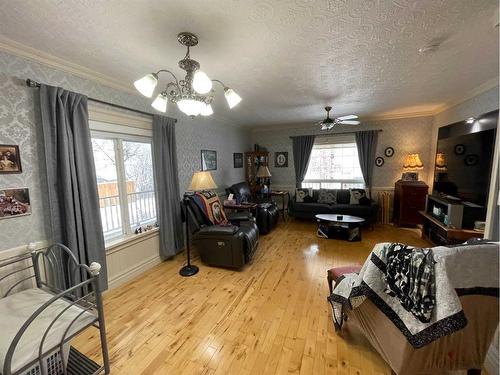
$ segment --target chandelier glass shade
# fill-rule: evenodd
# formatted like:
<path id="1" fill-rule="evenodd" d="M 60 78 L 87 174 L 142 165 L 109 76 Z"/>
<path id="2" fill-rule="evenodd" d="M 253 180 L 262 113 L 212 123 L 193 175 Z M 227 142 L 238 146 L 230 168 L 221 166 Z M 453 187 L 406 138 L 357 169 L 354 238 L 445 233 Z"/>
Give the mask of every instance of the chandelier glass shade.
<path id="1" fill-rule="evenodd" d="M 186 72 L 185 79 L 179 80 L 170 70 L 162 69 L 155 73 L 150 73 L 138 80 L 134 82 L 134 85 L 141 94 L 149 98 L 152 97 L 159 81 L 159 75 L 162 73 L 167 73 L 174 79 L 165 85 L 165 87 L 152 103 L 152 107 L 161 112 L 166 112 L 169 101 L 175 103 L 182 112 L 191 117 L 195 117 L 199 115 L 208 116 L 214 113 L 211 105 L 214 96 L 213 81 L 218 83 L 224 88 L 224 95 L 230 109 L 236 106 L 242 99 L 234 90 L 228 87 L 222 82 L 216 79 L 212 80 L 206 73 L 200 70 L 200 65 L 197 61 L 190 58 L 190 47 L 198 45 L 198 39 L 196 35 L 187 32 L 179 33 L 177 38 L 180 43 L 188 48 L 185 57 L 178 62 L 179 67 Z"/>

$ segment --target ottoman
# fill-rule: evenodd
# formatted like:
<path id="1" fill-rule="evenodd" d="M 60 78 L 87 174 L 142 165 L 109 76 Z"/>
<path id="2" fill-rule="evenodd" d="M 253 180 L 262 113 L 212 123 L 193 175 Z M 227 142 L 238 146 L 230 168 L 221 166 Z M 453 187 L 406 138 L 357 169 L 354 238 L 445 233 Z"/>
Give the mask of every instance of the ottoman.
<path id="1" fill-rule="evenodd" d="M 259 229 L 259 234 L 266 234 L 270 232 L 277 224 L 279 216 L 279 211 L 275 203 L 262 203 L 257 206 L 256 211 L 256 222 Z"/>
<path id="2" fill-rule="evenodd" d="M 332 293 L 333 289 L 333 282 L 337 282 L 338 278 L 343 275 L 350 273 L 359 273 L 362 267 L 362 265 L 356 264 L 358 265 L 353 265 L 337 267 L 331 269 L 327 271 L 327 280 L 329 288 L 330 294 Z"/>

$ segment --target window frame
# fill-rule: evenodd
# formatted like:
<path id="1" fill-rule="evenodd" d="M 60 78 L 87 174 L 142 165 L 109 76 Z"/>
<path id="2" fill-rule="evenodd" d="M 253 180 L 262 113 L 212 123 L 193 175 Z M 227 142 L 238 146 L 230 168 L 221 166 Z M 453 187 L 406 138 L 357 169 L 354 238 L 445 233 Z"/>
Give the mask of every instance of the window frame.
<path id="1" fill-rule="evenodd" d="M 317 137 L 313 146 L 312 153 L 314 149 L 333 149 L 335 145 L 350 144 L 354 144 L 357 153 L 358 152 L 354 134 L 342 134 L 334 136 Z M 344 186 L 347 185 L 357 185 L 361 188 L 366 188 L 363 176 L 359 179 L 306 179 L 305 177 L 301 184 L 302 187 L 307 188 L 314 184 L 319 185 L 319 189 L 327 187 L 322 187 L 323 184 L 332 184 L 339 183 L 341 189 L 353 188 Z M 309 161 L 308 170 L 311 160 L 311 158 Z M 307 177 L 307 169 L 305 175 Z M 358 166 L 359 164 L 359 158 L 358 160 Z"/>
<path id="2" fill-rule="evenodd" d="M 125 164 L 123 148 L 123 142 L 128 142 L 145 143 L 151 145 L 151 155 L 153 151 L 152 139 L 150 136 L 142 135 L 137 135 L 109 132 L 98 130 L 90 130 L 91 139 L 103 139 L 113 141 L 114 147 L 117 179 L 118 199 L 120 206 L 120 212 L 122 232 L 121 234 L 115 236 L 109 237 L 104 236 L 106 245 L 115 243 L 115 242 L 135 234 L 130 221 L 130 215 L 128 201 L 127 184 L 125 170 Z M 156 183 L 154 175 L 154 167 L 153 169 L 153 182 L 155 201 L 157 203 L 157 198 Z M 157 221 L 157 214 L 156 216 L 154 221 Z"/>

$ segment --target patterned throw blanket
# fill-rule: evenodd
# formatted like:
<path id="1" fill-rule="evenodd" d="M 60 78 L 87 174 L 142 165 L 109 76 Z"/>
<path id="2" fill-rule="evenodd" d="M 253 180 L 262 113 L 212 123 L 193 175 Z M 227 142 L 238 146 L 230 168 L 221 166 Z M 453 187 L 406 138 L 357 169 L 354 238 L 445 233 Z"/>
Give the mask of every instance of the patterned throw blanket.
<path id="1" fill-rule="evenodd" d="M 383 262 L 381 265 L 385 274 L 384 279 L 386 283 L 386 287 L 385 292 L 391 296 L 397 298 L 405 309 L 413 314 L 421 322 L 426 323 L 430 321 L 435 302 L 434 260 L 432 250 L 428 249 L 410 248 L 406 245 L 395 243 L 383 248 L 381 254 L 381 258 Z"/>
<path id="2" fill-rule="evenodd" d="M 221 203 L 218 196 L 215 192 L 207 191 L 195 192 L 192 198 L 197 205 L 204 213 L 212 225 L 224 225 L 228 224 L 228 221 Z"/>
<path id="3" fill-rule="evenodd" d="M 498 285 L 499 279 L 498 260 L 499 254 L 498 243 L 486 242 L 475 242 L 454 247 L 435 247 L 431 249 L 418 249 L 399 244 L 383 243 L 375 246 L 359 274 L 347 274 L 339 279 L 332 294 L 327 298 L 332 306 L 332 315 L 336 329 L 341 329 L 347 310 L 358 308 L 367 298 L 379 308 L 402 333 L 413 347 L 420 348 L 435 340 L 464 328 L 467 322 L 459 297 L 463 295 L 477 294 L 498 297 L 499 292 Z"/>

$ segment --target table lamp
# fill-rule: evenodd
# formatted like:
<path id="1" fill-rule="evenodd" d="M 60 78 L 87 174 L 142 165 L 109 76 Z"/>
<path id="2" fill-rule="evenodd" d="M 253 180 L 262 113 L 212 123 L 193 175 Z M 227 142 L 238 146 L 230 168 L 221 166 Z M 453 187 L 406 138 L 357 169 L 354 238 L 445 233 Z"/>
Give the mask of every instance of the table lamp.
<path id="1" fill-rule="evenodd" d="M 446 161 L 445 154 L 441 152 L 440 152 L 436 154 L 435 169 L 440 172 L 444 172 L 447 171 L 447 166 Z"/>
<path id="2" fill-rule="evenodd" d="M 414 171 L 423 170 L 423 164 L 421 161 L 418 153 L 414 154 L 408 154 L 405 159 L 403 166 L 403 170 L 405 171 L 402 175 L 402 180 L 409 181 L 418 181 L 418 173 Z"/>
<path id="3" fill-rule="evenodd" d="M 265 179 L 266 177 L 268 180 L 268 191 L 270 194 L 270 177 L 272 176 L 270 172 L 268 167 L 264 165 L 263 165 L 259 167 L 256 174 L 256 177 Z"/>
<path id="4" fill-rule="evenodd" d="M 182 276 L 190 276 L 194 275 L 199 272 L 199 268 L 195 265 L 191 264 L 190 250 L 189 231 L 189 215 L 188 211 L 189 199 L 189 195 L 193 195 L 186 193 L 184 195 L 183 202 L 185 210 L 186 241 L 187 261 L 187 265 L 186 265 L 180 269 L 179 274 Z M 216 189 L 217 187 L 209 171 L 198 171 L 193 174 L 191 182 L 188 188 L 189 193 L 190 192 L 202 191 L 207 190 Z"/>

